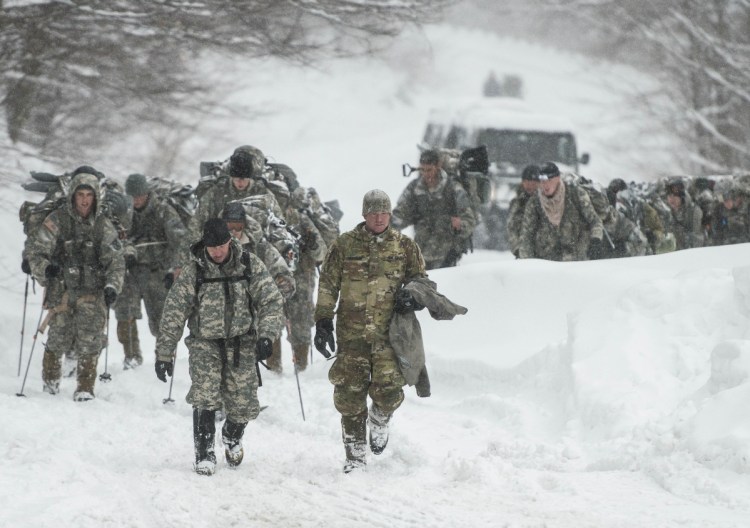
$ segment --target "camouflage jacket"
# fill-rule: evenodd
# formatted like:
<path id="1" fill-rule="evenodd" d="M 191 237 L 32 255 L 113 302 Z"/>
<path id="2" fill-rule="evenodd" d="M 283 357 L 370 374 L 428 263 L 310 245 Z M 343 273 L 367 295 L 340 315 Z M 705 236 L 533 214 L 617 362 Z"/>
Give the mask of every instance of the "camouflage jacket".
<path id="1" fill-rule="evenodd" d="M 460 254 L 464 252 L 476 226 L 476 219 L 471 207 L 471 200 L 461 184 L 448 176 L 445 171 L 441 171 L 441 179 L 436 189 L 430 192 L 420 178 L 411 181 L 400 197 L 393 211 L 392 226 L 400 230 L 410 225 L 414 225 L 415 239 L 421 250 L 426 261 L 431 262 L 442 262 L 452 248 Z M 455 215 L 461 219 L 462 229 L 457 232 L 452 229 L 451 219 Z"/>
<path id="2" fill-rule="evenodd" d="M 680 250 L 690 248 L 703 247 L 705 243 L 702 221 L 703 215 L 702 209 L 687 196 L 686 196 L 682 205 L 677 211 L 670 209 L 671 213 L 667 218 L 666 231 L 673 233 L 676 240 L 676 249 Z"/>
<path id="3" fill-rule="evenodd" d="M 426 276 L 424 262 L 419 247 L 414 241 L 390 227 L 379 235 L 373 235 L 366 230 L 363 222 L 354 229 L 341 235 L 332 244 L 325 258 L 320 274 L 316 307 L 314 317 L 315 321 L 337 315 L 336 333 L 338 341 L 343 343 L 363 339 L 368 342 L 387 341 L 389 325 L 393 310 L 395 293 L 404 284 L 413 279 Z"/>
<path id="4" fill-rule="evenodd" d="M 616 258 L 634 256 L 643 256 L 650 252 L 650 247 L 647 239 L 638 226 L 629 219 L 620 211 L 611 207 L 611 213 L 604 227 L 608 236 L 605 236 L 603 243 L 603 254 L 604 258 Z"/>
<path id="5" fill-rule="evenodd" d="M 295 280 L 292 272 L 284 259 L 278 251 L 263 235 L 261 227 L 253 218 L 248 220 L 248 226 L 243 233 L 239 241 L 243 248 L 256 256 L 263 262 L 285 300 L 292 296 L 295 290 Z"/>
<path id="6" fill-rule="evenodd" d="M 51 263 L 61 267 L 64 287 L 71 297 L 71 302 L 80 296 L 101 293 L 106 285 L 111 285 L 118 293 L 122 287 L 125 269 L 122 248 L 117 232 L 110 220 L 99 209 L 99 184 L 96 177 L 82 172 L 72 179 L 70 186 L 70 200 L 47 216 L 40 227 L 30 235 L 27 241 L 25 251 L 28 257 L 33 276 L 43 285 L 48 285 L 45 270 Z M 96 198 L 94 208 L 89 217 L 84 219 L 77 213 L 73 202 L 76 189 L 83 185 L 91 187 L 94 191 Z"/>
<path id="7" fill-rule="evenodd" d="M 712 245 L 719 245 L 734 244 L 750 242 L 750 205 L 747 201 L 743 200 L 741 204 L 731 209 L 726 208 L 723 203 L 716 204 L 712 218 L 711 237 L 712 235 Z"/>
<path id="8" fill-rule="evenodd" d="M 184 265 L 181 273 L 167 294 L 156 344 L 156 356 L 163 360 L 169 360 L 182 335 L 186 319 L 191 336 L 200 339 L 226 339 L 250 333 L 273 340 L 278 337 L 284 324 L 283 301 L 279 291 L 264 265 L 255 255 L 244 253 L 239 243 L 234 239 L 230 246 L 230 255 L 227 261 L 220 265 L 214 263 L 208 256 L 202 242 L 191 246 L 191 260 Z"/>
<path id="9" fill-rule="evenodd" d="M 308 272 L 313 270 L 324 260 L 327 250 L 327 245 L 322 235 L 312 220 L 305 211 L 300 211 L 290 207 L 286 212 L 286 220 L 288 225 L 300 236 L 298 268 L 302 271 Z"/>
<path id="10" fill-rule="evenodd" d="M 179 252 L 184 242 L 186 231 L 178 213 L 167 203 L 151 192 L 146 206 L 141 210 L 133 210 L 131 226 L 128 232 L 128 241 L 134 248 L 138 264 L 149 267 L 153 270 L 167 270 L 178 266 Z"/>
<path id="11" fill-rule="evenodd" d="M 526 192 L 521 184 L 519 184 L 514 198 L 510 201 L 507 226 L 507 239 L 512 253 L 517 254 L 520 245 L 521 231 L 523 220 L 525 206 L 533 195 Z"/>
<path id="12" fill-rule="evenodd" d="M 245 191 L 239 191 L 231 184 L 231 179 L 227 177 L 217 181 L 215 185 L 207 190 L 200 199 L 197 209 L 188 226 L 188 233 L 187 246 L 193 244 L 202 239 L 202 227 L 208 219 L 219 217 L 227 203 L 234 201 L 241 201 L 246 198 L 256 196 L 264 196 L 265 207 L 278 217 L 283 218 L 282 210 L 273 195 L 260 180 L 254 179 Z M 268 222 L 267 211 L 261 212 L 265 218 L 256 218 L 264 227 Z"/>
<path id="13" fill-rule="evenodd" d="M 519 250 L 519 258 L 537 258 L 558 261 L 586 260 L 590 239 L 603 239 L 603 224 L 591 203 L 588 193 L 579 186 L 561 181 L 560 185 L 566 185 L 564 208 L 560 225 L 556 227 L 550 223 L 542 207 L 538 193 L 532 197 L 525 207 Z"/>

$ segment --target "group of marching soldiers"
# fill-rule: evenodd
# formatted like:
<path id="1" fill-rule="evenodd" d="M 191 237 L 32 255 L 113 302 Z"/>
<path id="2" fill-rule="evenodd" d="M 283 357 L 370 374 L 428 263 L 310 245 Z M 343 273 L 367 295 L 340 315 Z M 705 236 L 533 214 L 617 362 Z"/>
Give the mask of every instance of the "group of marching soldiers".
<path id="1" fill-rule="evenodd" d="M 650 183 L 627 182 L 619 178 L 611 181 L 605 188 L 575 174 L 563 174 L 553 162 L 547 162 L 539 166 L 531 164 L 524 169 L 521 182 L 510 205 L 507 236 L 511 250 L 517 258 L 536 258 L 565 261 L 652 255 L 683 249 L 750 242 L 750 186 L 745 176 L 690 177 L 684 176 L 666 177 Z"/>
<path id="2" fill-rule="evenodd" d="M 48 330 L 43 361 L 43 391 L 57 395 L 63 375 L 77 376 L 76 401 L 93 399 L 99 353 L 104 349 L 109 309 L 113 309 L 117 322 L 117 337 L 124 350 L 124 369 L 141 366 L 143 358 L 136 321 L 142 317 L 140 301 L 144 302 L 150 333 L 157 337 L 167 294 L 183 270 L 183 262 L 191 256 L 190 245 L 202 239 L 206 220 L 220 218 L 241 247 L 261 259 L 282 299 L 285 314 L 282 322 L 292 347 L 295 369 L 305 369 L 311 344 L 313 297 L 317 266 L 322 262 L 327 246 L 338 234 L 338 223 L 313 189 L 300 186 L 293 172 L 272 170 L 259 148 L 242 146 L 225 162 L 216 164 L 215 173 L 201 181 L 205 188 L 189 218 L 184 218 L 143 174 L 130 174 L 122 186 L 88 165 L 80 167 L 61 180 L 63 199 L 53 210 L 45 209 L 39 223 L 28 230 L 22 267 L 45 287 L 44 306 L 47 312 L 43 327 Z M 275 372 L 282 372 L 280 339 L 274 338 L 267 366 Z M 125 199 L 116 207 L 117 188 Z"/>

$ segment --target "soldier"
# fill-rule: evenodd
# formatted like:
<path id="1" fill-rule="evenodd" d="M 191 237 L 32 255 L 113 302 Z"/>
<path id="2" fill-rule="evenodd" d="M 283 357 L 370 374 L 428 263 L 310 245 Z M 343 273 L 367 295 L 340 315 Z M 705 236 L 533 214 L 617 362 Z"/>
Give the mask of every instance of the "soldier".
<path id="1" fill-rule="evenodd" d="M 667 230 L 674 234 L 677 250 L 699 247 L 703 246 L 705 242 L 702 222 L 703 213 L 700 207 L 692 201 L 685 189 L 685 184 L 679 177 L 667 181 L 665 186 L 666 200 L 670 210 L 670 214 L 667 218 Z"/>
<path id="2" fill-rule="evenodd" d="M 313 317 L 313 296 L 315 285 L 317 267 L 321 264 L 327 251 L 327 247 L 323 237 L 310 216 L 310 205 L 305 187 L 298 187 L 292 194 L 290 206 L 286 211 L 287 224 L 300 235 L 299 258 L 294 270 L 296 289 L 293 296 L 286 301 L 287 324 L 287 337 L 292 347 L 294 364 L 298 370 L 306 370 L 311 342 L 310 331 L 314 324 Z M 274 352 L 268 361 L 268 367 L 278 373 L 282 372 L 281 357 L 281 343 L 279 339 L 274 345 Z"/>
<path id="3" fill-rule="evenodd" d="M 433 149 L 421 152 L 419 169 L 420 177 L 410 182 L 400 197 L 393 211 L 392 226 L 399 230 L 414 224 L 415 240 L 423 252 L 427 270 L 455 266 L 467 248 L 476 225 L 476 218 L 471 207 L 471 201 L 467 193 L 460 183 L 449 177 L 441 167 L 439 153 Z"/>
<path id="4" fill-rule="evenodd" d="M 244 251 L 237 240 L 233 240 L 224 221 L 215 217 L 204 224 L 202 239 L 190 247 L 190 261 L 184 261 L 182 271 L 167 295 L 156 345 L 155 375 L 162 381 L 173 374 L 173 355 L 187 319 L 190 335 L 184 340 L 189 352 L 189 368 L 192 384 L 185 400 L 193 406 L 193 426 L 195 453 L 195 471 L 202 475 L 213 475 L 216 464 L 214 445 L 216 411 L 224 408 L 227 416 L 221 431 L 227 465 L 237 467 L 243 459 L 242 439 L 246 425 L 259 415 L 257 362 L 268 358 L 272 351 L 272 342 L 279 334 L 283 325 L 283 301 L 278 289 L 262 262 L 256 256 Z"/>
<path id="5" fill-rule="evenodd" d="M 141 174 L 130 174 L 126 180 L 125 191 L 133 199 L 133 209 L 131 225 L 127 233 L 128 243 L 125 250 L 126 275 L 122 292 L 114 308 L 117 321 L 117 336 L 124 349 L 125 357 L 123 365 L 126 370 L 141 365 L 143 361 L 136 320 L 142 318 L 141 299 L 145 305 L 150 333 L 156 337 L 168 288 L 173 284 L 175 274 L 179 274 L 179 251 L 184 240 L 186 231 L 178 213 L 149 189 L 146 177 Z"/>
<path id="6" fill-rule="evenodd" d="M 238 240 L 243 248 L 256 256 L 263 262 L 278 288 L 284 300 L 289 299 L 295 292 L 295 279 L 285 260 L 274 246 L 264 237 L 262 228 L 258 222 L 247 214 L 242 204 L 238 202 L 232 202 L 227 204 L 221 216 L 233 237 Z"/>
<path id="7" fill-rule="evenodd" d="M 712 237 L 712 245 L 726 245 L 750 242 L 750 207 L 736 182 L 729 179 L 717 183 L 715 190 L 717 201 L 711 218 L 713 223 L 711 231 Z"/>
<path id="8" fill-rule="evenodd" d="M 519 252 L 521 229 L 525 207 L 530 198 L 537 192 L 539 167 L 533 164 L 525 167 L 522 172 L 521 181 L 517 188 L 515 197 L 510 201 L 507 228 L 507 237 L 512 254 L 517 258 L 519 257 Z"/>
<path id="9" fill-rule="evenodd" d="M 261 151 L 252 147 L 237 147 L 230 158 L 228 173 L 229 178 L 221 178 L 201 196 L 196 212 L 190 222 L 188 232 L 188 243 L 191 244 L 201 239 L 201 230 L 205 222 L 209 219 L 219 217 L 226 204 L 233 201 L 240 201 L 249 197 L 262 197 L 264 212 L 269 210 L 279 218 L 283 218 L 282 210 L 272 192 L 268 190 L 262 179 L 263 175 L 265 160 Z M 257 219 L 263 225 L 267 224 L 267 219 Z"/>
<path id="10" fill-rule="evenodd" d="M 334 386 L 334 405 L 341 415 L 342 437 L 346 454 L 345 473 L 366 466 L 365 441 L 368 418 L 367 395 L 372 399 L 369 415 L 370 436 L 369 442 L 373 455 L 382 453 L 388 441 L 388 425 L 391 417 L 404 399 L 403 386 L 405 382 L 388 336 L 389 323 L 394 310 L 415 310 L 414 301 L 402 286 L 410 280 L 426 276 L 424 262 L 418 244 L 389 226 L 391 206 L 389 196 L 381 190 L 372 190 L 365 194 L 363 201 L 363 222 L 334 241 L 327 254 L 321 270 L 315 313 L 316 329 L 314 341 L 316 349 L 327 358 L 331 356 L 326 347 L 335 352 L 333 316 L 337 314 L 336 338 L 338 342 L 338 353 L 327 377 Z"/>
<path id="11" fill-rule="evenodd" d="M 538 192 L 525 207 L 519 250 L 519 258 L 538 258 L 557 261 L 570 261 L 602 258 L 603 225 L 591 202 L 588 193 L 582 188 L 572 182 L 563 182 L 558 168 L 553 162 L 547 162 L 540 167 Z"/>
<path id="12" fill-rule="evenodd" d="M 50 394 L 58 394 L 61 374 L 60 358 L 65 351 L 73 350 L 78 359 L 77 372 L 77 387 L 73 397 L 75 401 L 86 401 L 94 398 L 98 356 L 106 344 L 105 328 L 108 308 L 112 305 L 122 287 L 124 271 L 122 247 L 113 224 L 101 211 L 99 205 L 99 181 L 95 175 L 82 172 L 74 176 L 70 184 L 70 202 L 49 214 L 40 227 L 28 239 L 27 254 L 33 275 L 43 286 L 61 276 L 65 291 L 58 306 L 48 307 L 55 323 L 51 326 L 43 358 L 43 371 L 44 391 Z"/>

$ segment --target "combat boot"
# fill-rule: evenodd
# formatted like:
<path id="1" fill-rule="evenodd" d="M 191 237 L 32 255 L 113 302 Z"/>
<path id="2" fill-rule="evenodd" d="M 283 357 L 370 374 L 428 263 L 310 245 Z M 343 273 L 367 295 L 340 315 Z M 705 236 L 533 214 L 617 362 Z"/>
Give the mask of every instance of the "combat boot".
<path id="1" fill-rule="evenodd" d="M 346 459 L 343 469 L 344 473 L 349 473 L 353 471 L 366 468 L 366 448 L 365 443 L 367 414 L 361 414 L 353 416 L 342 416 L 342 437 L 345 449 Z"/>
<path id="2" fill-rule="evenodd" d="M 73 396 L 74 401 L 80 402 L 95 399 L 94 390 L 95 380 L 96 382 L 98 355 L 80 355 L 78 360 L 77 375 L 77 388 Z"/>
<path id="3" fill-rule="evenodd" d="M 273 342 L 273 351 L 271 356 L 266 360 L 266 364 L 270 370 L 278 374 L 282 374 L 281 355 L 281 344 L 280 337 Z"/>
<path id="4" fill-rule="evenodd" d="M 296 364 L 298 372 L 305 370 L 308 364 L 308 359 L 309 345 L 293 345 L 294 360 Z"/>
<path id="5" fill-rule="evenodd" d="M 246 425 L 246 423 L 235 423 L 227 420 L 222 429 L 222 439 L 225 449 L 225 456 L 227 464 L 231 467 L 238 467 L 243 460 L 244 452 L 242 445 L 242 439 Z"/>
<path id="6" fill-rule="evenodd" d="M 215 431 L 215 411 L 211 410 L 201 410 L 194 407 L 193 415 L 195 463 L 194 468 L 197 474 L 209 476 L 214 474 L 216 466 L 216 458 L 214 449 Z"/>
<path id="7" fill-rule="evenodd" d="M 137 321 L 133 319 L 117 321 L 117 334 L 118 340 L 123 346 L 125 357 L 123 364 L 124 370 L 132 369 L 142 364 L 143 360 L 139 340 L 137 325 Z"/>
<path id="8" fill-rule="evenodd" d="M 388 442 L 389 436 L 388 424 L 392 415 L 382 412 L 378 407 L 373 404 L 370 409 L 369 416 L 369 442 L 370 448 L 373 454 L 378 455 L 383 452 Z"/>
<path id="9" fill-rule="evenodd" d="M 58 394 L 61 375 L 61 363 L 59 358 L 52 352 L 46 348 L 43 357 L 43 365 L 42 376 L 44 384 L 43 387 L 43 391 L 52 395 Z"/>

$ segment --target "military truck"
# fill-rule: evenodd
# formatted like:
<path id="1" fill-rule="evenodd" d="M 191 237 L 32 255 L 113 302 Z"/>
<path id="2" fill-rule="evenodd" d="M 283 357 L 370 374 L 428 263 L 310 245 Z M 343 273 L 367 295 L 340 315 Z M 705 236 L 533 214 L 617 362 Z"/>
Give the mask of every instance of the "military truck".
<path id="1" fill-rule="evenodd" d="M 461 150 L 486 145 L 490 164 L 489 174 L 491 186 L 491 198 L 482 211 L 482 222 L 475 233 L 474 246 L 480 248 L 507 250 L 506 228 L 509 204 L 520 181 L 523 168 L 529 164 L 553 161 L 563 170 L 578 173 L 580 164 L 588 164 L 589 154 L 578 155 L 576 141 L 571 122 L 560 116 L 536 112 L 526 101 L 509 97 L 487 97 L 485 98 L 459 101 L 431 110 L 420 148 L 445 148 Z"/>

